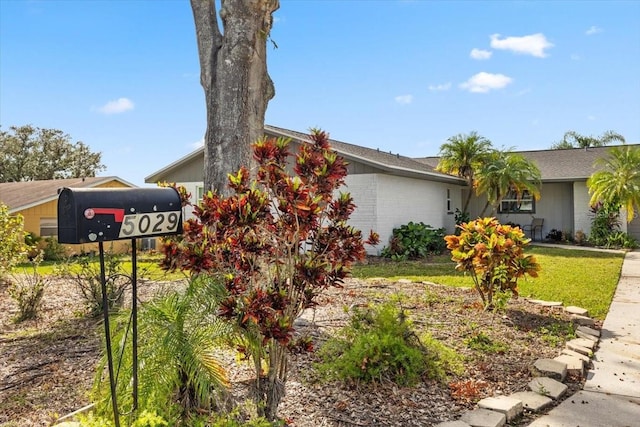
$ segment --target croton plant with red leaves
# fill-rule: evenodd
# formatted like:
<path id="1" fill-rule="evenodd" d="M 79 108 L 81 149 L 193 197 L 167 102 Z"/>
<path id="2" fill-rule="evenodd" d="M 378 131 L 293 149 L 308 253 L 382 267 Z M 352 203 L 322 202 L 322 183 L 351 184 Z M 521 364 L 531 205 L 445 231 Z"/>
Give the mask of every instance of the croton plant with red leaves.
<path id="1" fill-rule="evenodd" d="M 306 309 L 314 306 L 316 298 L 324 289 L 341 286 L 353 263 L 364 258 L 366 254 L 364 244 L 378 244 L 378 237 L 373 231 L 364 243 L 360 232 L 347 224 L 355 206 L 350 194 L 339 192 L 347 174 L 347 162 L 332 150 L 325 132 L 314 130 L 310 135 L 311 143 L 303 143 L 294 157 L 289 150 L 290 140 L 283 138 L 264 138 L 254 143 L 253 152 L 259 167 L 253 178 L 245 167 L 229 177 L 230 197 L 223 197 L 209 192 L 194 209 L 195 218 L 184 222 L 184 234 L 176 239 L 165 239 L 163 267 L 169 270 L 185 270 L 195 274 L 210 274 L 223 278 L 227 294 L 219 306 L 219 315 L 232 322 L 242 331 L 246 344 L 239 349 L 253 360 L 256 371 L 258 407 L 267 419 L 275 419 L 287 374 L 288 354 L 313 348 L 307 339 L 293 340 L 294 320 Z M 183 190 L 184 203 L 189 197 Z"/>

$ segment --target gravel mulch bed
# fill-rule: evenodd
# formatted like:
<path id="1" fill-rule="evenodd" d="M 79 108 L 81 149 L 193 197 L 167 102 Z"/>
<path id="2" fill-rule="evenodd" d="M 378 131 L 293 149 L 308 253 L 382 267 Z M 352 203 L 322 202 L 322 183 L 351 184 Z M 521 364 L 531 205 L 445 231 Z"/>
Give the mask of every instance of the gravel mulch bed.
<path id="1" fill-rule="evenodd" d="M 563 332 L 570 328 L 568 316 L 561 310 L 532 304 L 523 299 L 511 300 L 504 312 L 488 313 L 481 310 L 474 290 L 452 288 L 430 283 L 391 282 L 381 279 L 364 280 L 349 279 L 343 289 L 331 289 L 321 296 L 316 310 L 306 312 L 298 322 L 298 333 L 313 336 L 317 346 L 347 323 L 349 308 L 392 300 L 400 302 L 419 332 L 425 331 L 465 356 L 465 373 L 443 382 L 426 380 L 413 387 L 401 387 L 388 383 L 368 385 L 321 381 L 310 365 L 318 357 L 313 353 L 293 356 L 285 395 L 278 413 L 295 426 L 430 426 L 446 420 L 454 420 L 481 398 L 524 390 L 531 379 L 529 368 L 538 357 L 553 358 L 559 354 L 566 338 Z M 49 426 L 60 416 L 87 405 L 95 366 L 99 358 L 102 327 L 100 320 L 85 318 L 79 292 L 71 282 L 56 279 L 45 291 L 44 306 L 38 319 L 17 324 L 12 321 L 17 309 L 6 287 L 0 287 L 0 427 Z M 229 368 L 235 396 L 242 400 L 252 373 L 248 367 L 234 363 Z M 482 333 L 501 349 L 496 352 L 485 352 L 468 348 L 466 341 Z M 147 299 L 161 288 L 172 287 L 180 284 L 144 282 L 139 285 L 141 300 Z M 535 415 L 527 414 L 511 426 L 524 426 L 531 422 Z M 581 388 L 581 379 L 572 379 L 569 383 L 571 393 Z"/>

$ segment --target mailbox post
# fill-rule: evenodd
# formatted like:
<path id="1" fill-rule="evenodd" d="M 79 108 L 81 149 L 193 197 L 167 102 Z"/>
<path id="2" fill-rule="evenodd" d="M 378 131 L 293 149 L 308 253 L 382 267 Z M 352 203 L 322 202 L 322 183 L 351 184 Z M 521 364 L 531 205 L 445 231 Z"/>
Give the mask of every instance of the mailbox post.
<path id="1" fill-rule="evenodd" d="M 138 398 L 137 357 L 137 255 L 136 238 L 178 234 L 182 233 L 182 208 L 179 194 L 175 188 L 110 188 L 82 189 L 64 188 L 59 191 L 58 202 L 58 242 L 72 244 L 97 243 L 99 248 L 104 323 L 112 404 L 113 408 L 115 426 L 120 427 L 116 390 L 117 379 L 114 374 L 110 332 L 103 243 L 109 241 L 131 239 L 132 261 L 132 309 L 131 313 L 133 364 L 133 412 L 137 409 Z"/>

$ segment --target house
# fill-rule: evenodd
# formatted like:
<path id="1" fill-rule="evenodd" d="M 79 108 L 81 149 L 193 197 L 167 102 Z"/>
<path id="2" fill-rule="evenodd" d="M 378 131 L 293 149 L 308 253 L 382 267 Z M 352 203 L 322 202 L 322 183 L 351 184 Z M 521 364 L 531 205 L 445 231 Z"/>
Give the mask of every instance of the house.
<path id="1" fill-rule="evenodd" d="M 586 183 L 587 179 L 597 170 L 595 163 L 597 159 L 605 157 L 609 147 L 593 147 L 586 149 L 582 148 L 553 150 L 521 151 L 517 152 L 538 166 L 542 180 L 540 200 L 534 200 L 530 197 L 520 200 L 505 198 L 502 202 L 497 217 L 502 223 L 511 222 L 524 226 L 531 223 L 533 217 L 545 219 L 541 233 L 544 238 L 553 228 L 573 236 L 578 231 L 583 231 L 587 236 L 590 232 L 592 217 L 590 210 L 590 197 Z M 636 211 L 636 217 L 628 224 L 623 211 L 619 228 L 640 241 L 640 218 Z M 469 208 L 472 217 L 477 217 L 482 212 L 486 200 L 483 196 L 472 198 Z M 437 165 L 439 157 L 426 157 L 418 160 L 432 167 Z M 640 145 L 630 145 L 636 147 Z"/>
<path id="2" fill-rule="evenodd" d="M 368 250 L 373 254 L 378 253 L 389 240 L 393 229 L 409 222 L 422 222 L 436 228 L 444 228 L 451 234 L 455 228 L 454 211 L 460 209 L 469 189 L 463 179 L 435 171 L 439 157 L 411 158 L 330 139 L 332 147 L 349 162 L 345 191 L 350 192 L 357 207 L 351 218 L 350 224 L 366 233 L 371 229 L 379 233 L 381 244 L 378 248 Z M 520 200 L 504 198 L 497 216 L 501 222 L 512 222 L 523 226 L 531 223 L 533 217 L 544 218 L 544 224 L 541 233 L 544 238 L 553 228 L 572 235 L 579 230 L 589 234 L 591 221 L 586 180 L 595 171 L 594 162 L 597 158 L 605 156 L 607 147 L 583 149 L 525 151 L 519 152 L 537 164 L 542 174 L 541 200 L 528 199 Z M 145 178 L 146 183 L 173 182 L 184 185 L 196 200 L 202 199 L 204 174 L 204 148 L 200 148 Z M 265 126 L 265 132 L 267 136 L 292 138 L 291 151 L 295 151 L 298 144 L 310 141 L 307 134 L 271 126 Z M 621 228 L 640 240 L 640 218 L 636 218 L 629 224 L 621 220 Z M 483 196 L 472 198 L 469 208 L 472 219 L 481 213 L 486 201 Z"/>
<path id="3" fill-rule="evenodd" d="M 348 175 L 345 182 L 347 191 L 351 193 L 357 208 L 351 217 L 350 224 L 368 234 L 369 229 L 379 233 L 382 244 L 377 248 L 367 248 L 373 254 L 378 253 L 389 240 L 393 229 L 411 221 L 422 222 L 436 228 L 444 228 L 453 233 L 455 226 L 454 215 L 455 207 L 460 206 L 462 191 L 466 182 L 460 178 L 436 172 L 434 168 L 407 157 L 334 140 L 330 140 L 333 149 L 348 161 Z M 198 200 L 202 198 L 204 174 L 204 147 L 195 151 L 146 177 L 145 183 L 172 182 L 182 185 Z M 311 142 L 307 134 L 265 125 L 265 134 L 269 136 L 292 138 L 291 151 L 296 153 L 298 144 Z"/>
<path id="4" fill-rule="evenodd" d="M 94 177 L 16 182 L 0 183 L 0 202 L 6 205 L 9 209 L 9 213 L 13 215 L 21 214 L 24 219 L 24 230 L 44 238 L 57 236 L 57 211 L 58 191 L 62 188 L 134 188 L 133 184 L 114 176 L 109 177 Z M 70 253 L 88 252 L 97 249 L 97 244 L 87 244 L 85 245 L 69 245 L 68 249 Z M 114 242 L 114 250 L 119 251 L 128 247 L 126 241 Z"/>

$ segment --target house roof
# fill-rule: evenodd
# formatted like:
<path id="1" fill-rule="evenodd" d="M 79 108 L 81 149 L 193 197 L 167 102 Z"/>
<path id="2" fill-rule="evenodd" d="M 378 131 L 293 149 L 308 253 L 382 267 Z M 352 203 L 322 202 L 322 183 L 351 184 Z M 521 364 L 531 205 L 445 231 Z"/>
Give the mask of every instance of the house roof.
<path id="1" fill-rule="evenodd" d="M 605 157 L 607 150 L 613 146 L 600 147 L 565 149 L 553 150 L 555 149 L 528 151 L 516 151 L 537 165 L 541 173 L 542 181 L 550 182 L 569 181 L 576 181 L 585 180 L 598 169 L 595 164 L 596 159 Z M 435 169 L 439 161 L 439 157 L 423 157 L 416 160 Z M 627 144 L 632 147 L 640 147 L 640 144 Z"/>
<path id="2" fill-rule="evenodd" d="M 438 172 L 431 166 L 420 162 L 415 159 L 397 154 L 389 153 L 331 139 L 330 144 L 335 151 L 346 159 L 359 162 L 393 174 L 437 181 L 465 184 L 460 178 Z M 202 147 L 146 177 L 144 182 L 157 182 L 165 176 L 193 159 L 204 155 L 204 148 Z M 265 134 L 280 137 L 286 137 L 299 142 L 311 142 L 308 134 L 273 126 L 265 125 Z"/>
<path id="3" fill-rule="evenodd" d="M 0 202 L 9 207 L 9 213 L 13 213 L 54 200 L 58 198 L 58 190 L 64 187 L 75 188 L 92 188 L 111 181 L 117 181 L 129 187 L 136 187 L 135 185 L 114 176 L 106 177 L 94 177 L 63 179 L 0 183 Z"/>

